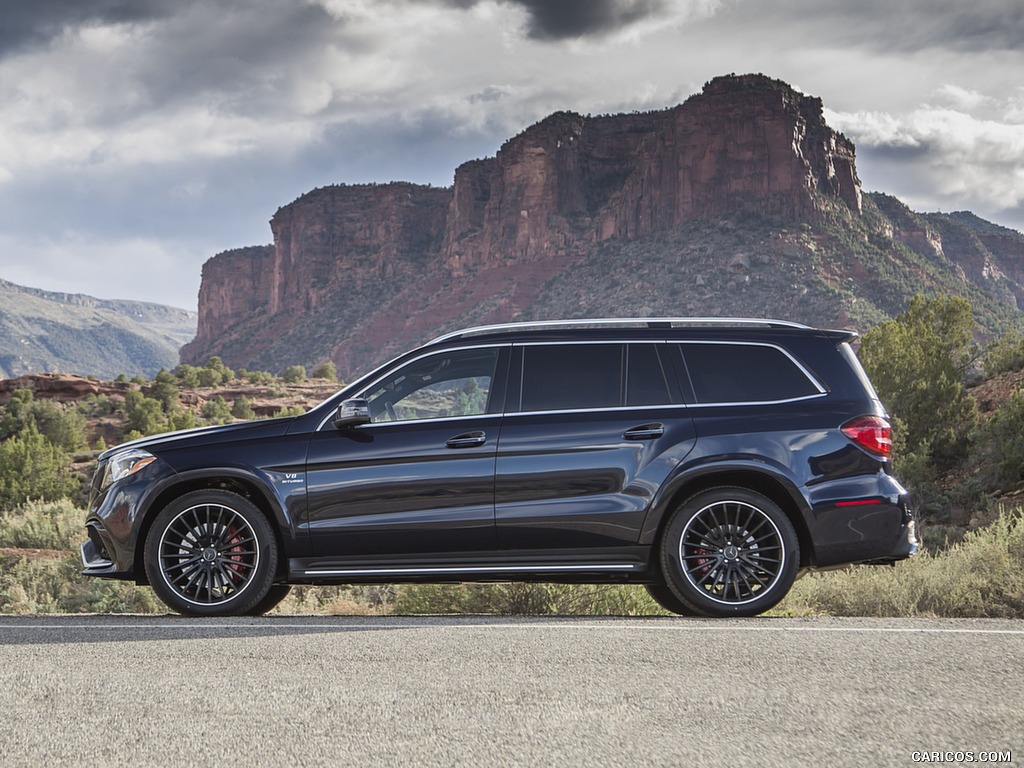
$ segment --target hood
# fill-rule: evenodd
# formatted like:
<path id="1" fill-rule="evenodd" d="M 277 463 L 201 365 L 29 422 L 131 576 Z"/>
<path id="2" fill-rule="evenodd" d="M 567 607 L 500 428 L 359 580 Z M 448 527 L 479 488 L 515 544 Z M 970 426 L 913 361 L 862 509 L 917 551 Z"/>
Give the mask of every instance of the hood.
<path id="1" fill-rule="evenodd" d="M 227 424 L 165 433 L 145 437 L 115 446 L 105 451 L 98 457 L 101 462 L 113 455 L 129 448 L 143 449 L 158 455 L 162 449 L 175 449 L 188 447 L 197 444 L 212 444 L 234 440 L 243 436 L 248 437 L 283 435 L 297 417 L 284 417 L 280 418 Z"/>

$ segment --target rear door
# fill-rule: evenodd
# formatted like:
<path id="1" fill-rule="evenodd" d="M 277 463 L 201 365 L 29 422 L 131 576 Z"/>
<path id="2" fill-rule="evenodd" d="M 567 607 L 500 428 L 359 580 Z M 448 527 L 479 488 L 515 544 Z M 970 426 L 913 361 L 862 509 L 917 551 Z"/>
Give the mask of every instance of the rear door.
<path id="1" fill-rule="evenodd" d="M 611 343 L 558 342 L 516 344 L 512 358 L 506 412 L 498 443 L 496 473 L 496 522 L 499 547 L 507 551 L 552 551 L 563 549 L 586 554 L 636 545 L 648 506 L 663 482 L 695 443 L 694 429 L 661 342 Z"/>

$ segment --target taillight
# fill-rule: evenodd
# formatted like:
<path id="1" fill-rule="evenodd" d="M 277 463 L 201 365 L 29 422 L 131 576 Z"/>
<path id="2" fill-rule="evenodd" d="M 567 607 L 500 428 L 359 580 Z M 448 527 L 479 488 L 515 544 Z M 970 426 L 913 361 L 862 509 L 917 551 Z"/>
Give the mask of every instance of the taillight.
<path id="1" fill-rule="evenodd" d="M 884 458 L 890 458 L 892 451 L 892 432 L 890 423 L 886 419 L 876 416 L 863 416 L 852 420 L 841 427 L 841 431 L 849 438 L 871 454 Z"/>

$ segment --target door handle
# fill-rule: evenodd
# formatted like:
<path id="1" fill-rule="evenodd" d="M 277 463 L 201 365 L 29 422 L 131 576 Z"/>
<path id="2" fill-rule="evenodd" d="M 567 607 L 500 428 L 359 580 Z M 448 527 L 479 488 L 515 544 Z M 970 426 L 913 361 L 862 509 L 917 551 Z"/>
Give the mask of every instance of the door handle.
<path id="1" fill-rule="evenodd" d="M 628 430 L 624 434 L 624 439 L 636 440 L 653 439 L 663 436 L 665 431 L 663 424 L 657 423 L 651 423 L 638 426 Z"/>
<path id="2" fill-rule="evenodd" d="M 486 434 L 482 431 L 474 431 L 455 436 L 446 440 L 446 447 L 454 449 L 471 447 L 483 445 L 486 440 Z"/>

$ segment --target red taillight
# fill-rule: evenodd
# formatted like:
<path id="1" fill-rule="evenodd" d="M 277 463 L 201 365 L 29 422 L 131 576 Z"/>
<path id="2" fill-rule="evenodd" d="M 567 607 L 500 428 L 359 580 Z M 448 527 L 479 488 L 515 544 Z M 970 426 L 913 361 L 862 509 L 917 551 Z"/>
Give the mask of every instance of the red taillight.
<path id="1" fill-rule="evenodd" d="M 876 416 L 865 416 L 854 419 L 842 426 L 841 430 L 845 435 L 870 453 L 883 458 L 890 458 L 892 451 L 892 433 L 891 426 L 886 419 Z"/>

